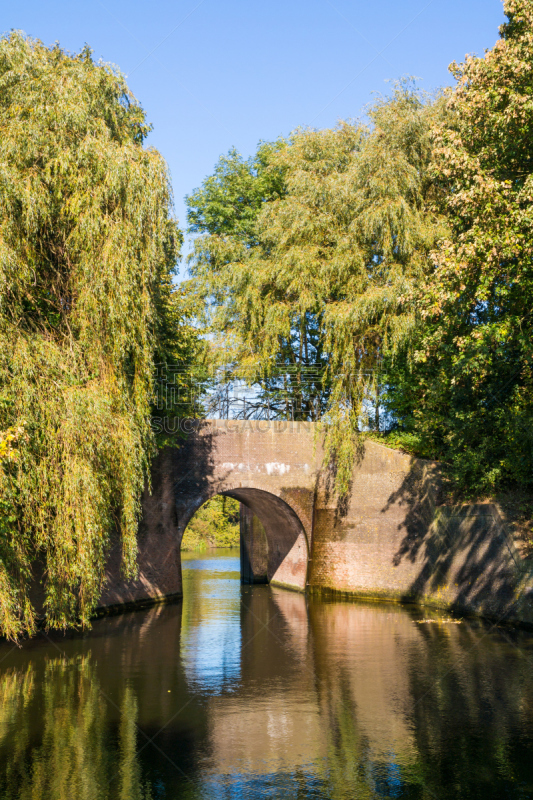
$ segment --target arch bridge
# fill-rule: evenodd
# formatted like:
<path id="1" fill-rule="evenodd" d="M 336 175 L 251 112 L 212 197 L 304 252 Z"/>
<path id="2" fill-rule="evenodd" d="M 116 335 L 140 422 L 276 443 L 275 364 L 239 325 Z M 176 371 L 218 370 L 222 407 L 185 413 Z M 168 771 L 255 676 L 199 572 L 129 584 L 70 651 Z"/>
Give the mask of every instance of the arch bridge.
<path id="1" fill-rule="evenodd" d="M 432 605 L 498 615 L 523 616 L 524 610 L 515 605 L 530 596 L 520 590 L 521 573 L 517 566 L 517 558 L 495 506 L 461 508 L 439 507 L 439 472 L 436 463 L 417 459 L 369 440 L 362 444 L 354 466 L 349 494 L 341 503 L 332 490 L 332 475 L 324 468 L 319 429 L 311 422 L 219 420 L 211 421 L 183 420 L 183 430 L 175 445 L 161 450 L 153 465 L 151 492 L 145 491 L 138 540 L 138 580 L 125 582 L 120 575 L 120 545 L 117 541 L 109 558 L 106 587 L 101 598 L 101 608 L 146 603 L 182 594 L 180 546 L 187 523 L 204 502 L 219 493 L 237 499 L 241 505 L 241 576 L 244 582 L 267 582 L 295 590 L 325 590 L 364 597 L 422 601 Z"/>

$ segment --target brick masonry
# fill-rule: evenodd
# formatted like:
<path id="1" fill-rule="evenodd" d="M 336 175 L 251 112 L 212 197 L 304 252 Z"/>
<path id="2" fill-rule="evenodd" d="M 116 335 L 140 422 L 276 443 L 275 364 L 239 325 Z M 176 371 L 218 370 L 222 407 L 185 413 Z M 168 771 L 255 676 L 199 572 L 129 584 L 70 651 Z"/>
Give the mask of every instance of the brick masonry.
<path id="1" fill-rule="evenodd" d="M 356 459 L 349 496 L 340 504 L 332 489 L 332 475 L 321 467 L 323 459 L 319 430 L 310 422 L 222 421 L 190 421 L 183 437 L 160 453 L 153 466 L 152 492 L 145 492 L 139 538 L 139 580 L 125 583 L 120 576 L 120 552 L 117 544 L 111 554 L 101 607 L 156 600 L 181 594 L 180 542 L 186 526 L 197 509 L 214 494 L 225 494 L 239 500 L 244 508 L 241 523 L 242 578 L 248 582 L 267 580 L 272 584 L 301 591 L 341 593 L 361 597 L 416 602 L 500 619 L 533 623 L 533 584 L 529 567 L 521 560 L 496 506 L 489 504 L 455 508 L 439 505 L 439 472 L 436 464 L 414 458 L 371 441 L 364 442 Z"/>
<path id="2" fill-rule="evenodd" d="M 266 532 L 259 518 L 246 506 L 240 503 L 240 550 L 241 582 L 246 584 L 268 583 L 268 541 Z"/>

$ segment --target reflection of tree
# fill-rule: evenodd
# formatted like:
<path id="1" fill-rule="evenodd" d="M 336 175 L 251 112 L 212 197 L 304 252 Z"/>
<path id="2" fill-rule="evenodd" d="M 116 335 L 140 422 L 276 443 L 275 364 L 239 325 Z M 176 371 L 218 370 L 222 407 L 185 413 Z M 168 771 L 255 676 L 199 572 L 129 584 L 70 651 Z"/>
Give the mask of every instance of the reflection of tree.
<path id="1" fill-rule="evenodd" d="M 181 641 L 182 645 L 187 643 L 188 638 L 193 631 L 197 631 L 204 625 L 219 618 L 229 619 L 239 606 L 240 602 L 237 583 L 237 589 L 222 599 L 217 596 L 218 585 L 223 586 L 223 581 L 238 580 L 239 573 L 231 570 L 225 571 L 218 569 L 211 572 L 205 569 L 189 568 L 187 559 L 183 557 L 182 566 L 183 592 L 181 626 Z M 231 559 L 238 559 L 238 552 L 235 556 L 235 551 L 231 551 Z"/>
<path id="2" fill-rule="evenodd" d="M 409 662 L 410 690 L 413 698 L 412 717 L 419 757 L 415 775 L 425 789 L 443 800 L 467 797 L 497 798 L 518 796 L 529 797 L 533 783 L 533 766 L 529 748 L 519 732 L 530 730 L 533 720 L 533 689 L 529 663 L 497 631 L 487 636 L 484 627 L 475 628 L 465 625 L 441 629 L 436 625 L 421 625 L 424 647 L 410 653 Z"/>
<path id="3" fill-rule="evenodd" d="M 7 782 L 11 784 L 12 778 L 16 774 L 17 764 L 23 759 L 29 738 L 27 709 L 34 692 L 34 674 L 31 664 L 22 672 L 11 670 L 0 676 L 0 752 L 3 745 L 8 744 L 10 752 L 10 758 L 5 760 L 5 766 Z"/>
<path id="4" fill-rule="evenodd" d="M 30 665 L 25 671 L 12 671 L 3 676 L 0 686 L 2 703 L 0 714 L 0 748 L 9 747 L 9 757 L 1 757 L 0 778 L 0 796 L 6 800 L 101 800 L 117 797 L 121 800 L 147 800 L 152 796 L 142 784 L 140 767 L 136 753 L 136 733 L 137 703 L 131 690 L 126 687 L 120 702 L 120 722 L 117 736 L 113 738 L 109 723 L 109 707 L 100 690 L 99 682 L 89 655 L 76 658 L 58 658 L 47 661 L 42 674 L 37 678 Z"/>
<path id="5" fill-rule="evenodd" d="M 121 719 L 119 731 L 120 762 L 120 800 L 140 800 L 151 797 L 150 791 L 143 791 L 141 787 L 141 770 L 137 755 L 137 747 L 136 724 L 138 713 L 138 707 L 136 698 L 130 687 L 126 687 L 121 706 Z"/>
<path id="6" fill-rule="evenodd" d="M 181 637 L 185 640 L 188 634 L 199 626 L 204 618 L 209 618 L 209 607 L 213 605 L 209 598 L 206 598 L 206 592 L 202 591 L 205 580 L 202 569 L 188 569 L 185 559 L 182 564 L 183 595 L 182 604 Z"/>
<path id="7" fill-rule="evenodd" d="M 529 743 L 521 734 L 533 727 L 533 684 L 527 661 L 496 632 L 486 636 L 486 628 L 465 623 L 460 625 L 418 624 L 404 611 L 386 615 L 382 609 L 368 610 L 361 604 L 309 603 L 317 687 L 327 751 L 320 776 L 329 795 L 336 800 L 348 798 L 402 797 L 447 800 L 474 798 L 530 797 L 533 780 Z"/>
<path id="8" fill-rule="evenodd" d="M 358 725 L 357 711 L 354 707 L 349 684 L 349 677 L 344 670 L 334 675 L 335 687 L 320 687 L 327 692 L 327 698 L 321 697 L 329 711 L 326 726 L 327 757 L 322 779 L 330 797 L 337 799 L 352 797 L 361 800 L 369 800 L 377 796 L 371 787 L 372 783 L 369 773 L 369 755 L 367 742 Z"/>

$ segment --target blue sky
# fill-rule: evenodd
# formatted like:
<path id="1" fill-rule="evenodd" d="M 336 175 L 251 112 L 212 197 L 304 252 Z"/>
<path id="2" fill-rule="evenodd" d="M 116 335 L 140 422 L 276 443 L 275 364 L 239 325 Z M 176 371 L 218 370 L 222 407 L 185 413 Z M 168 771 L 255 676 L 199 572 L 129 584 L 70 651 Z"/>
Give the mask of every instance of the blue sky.
<path id="1" fill-rule="evenodd" d="M 387 92 L 387 81 L 407 74 L 422 78 L 421 86 L 428 90 L 451 83 L 448 63 L 493 46 L 504 18 L 501 0 L 290 0 L 153 0 L 151 4 L 120 0 L 4 0 L 0 16 L 2 30 L 21 29 L 48 44 L 58 40 L 65 49 L 77 51 L 87 42 L 99 58 L 117 65 L 127 75 L 130 87 L 143 105 L 154 130 L 148 141 L 162 152 L 170 165 L 179 220 L 185 222 L 184 198 L 211 172 L 219 155 L 234 145 L 245 156 L 252 154 L 259 140 L 285 135 L 298 126 L 331 127 L 340 119 L 357 117 L 376 92 Z"/>

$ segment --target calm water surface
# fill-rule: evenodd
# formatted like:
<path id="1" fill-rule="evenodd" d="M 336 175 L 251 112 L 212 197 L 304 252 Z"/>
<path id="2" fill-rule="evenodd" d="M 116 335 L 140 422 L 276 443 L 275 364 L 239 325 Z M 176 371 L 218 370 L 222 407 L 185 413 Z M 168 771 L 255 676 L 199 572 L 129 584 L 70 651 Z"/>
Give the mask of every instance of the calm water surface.
<path id="1" fill-rule="evenodd" d="M 471 621 L 453 625 L 445 617 L 392 606 L 316 600 L 266 586 L 240 587 L 238 550 L 184 556 L 184 603 L 98 620 L 88 635 L 40 637 L 18 649 L 0 643 L 0 799 L 79 800 L 182 798 L 314 798 L 351 800 L 355 798 L 533 798 L 533 635 Z"/>

